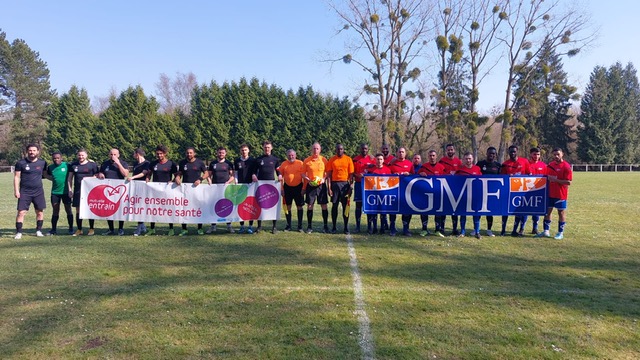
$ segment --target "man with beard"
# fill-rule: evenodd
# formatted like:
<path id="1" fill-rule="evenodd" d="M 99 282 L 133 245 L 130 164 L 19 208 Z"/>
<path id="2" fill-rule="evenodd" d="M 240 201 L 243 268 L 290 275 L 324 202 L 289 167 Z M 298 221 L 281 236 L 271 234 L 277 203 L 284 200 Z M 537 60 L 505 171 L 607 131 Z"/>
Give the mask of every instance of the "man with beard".
<path id="1" fill-rule="evenodd" d="M 429 150 L 428 155 L 428 162 L 424 163 L 420 169 L 419 168 L 418 174 L 422 176 L 443 176 L 447 174 L 444 165 L 443 165 L 437 161 L 437 152 L 434 150 Z M 437 236 L 444 237 L 444 230 L 440 227 L 442 221 L 440 216 L 434 214 L 435 229 L 435 233 Z M 421 236 L 426 236 L 430 234 L 428 230 L 428 215 L 421 215 L 422 229 Z"/>
<path id="2" fill-rule="evenodd" d="M 568 189 L 572 181 L 572 174 L 571 165 L 562 159 L 564 155 L 562 149 L 558 148 L 554 148 L 552 153 L 554 160 L 550 162 L 547 169 L 549 182 L 549 195 L 547 212 L 544 219 L 543 227 L 544 231 L 535 237 L 550 237 L 551 216 L 555 207 L 557 210 L 559 219 L 558 226 L 558 231 L 554 238 L 561 241 L 564 237 L 564 230 L 566 222 L 566 214 L 568 195 Z"/>
<path id="3" fill-rule="evenodd" d="M 14 238 L 18 240 L 22 238 L 22 233 L 24 218 L 30 206 L 33 202 L 36 214 L 36 236 L 43 237 L 42 228 L 44 217 L 44 210 L 46 207 L 46 201 L 44 195 L 44 190 L 42 181 L 47 165 L 45 161 L 38 158 L 40 151 L 40 147 L 35 144 L 30 144 L 26 146 L 27 156 L 16 163 L 14 169 L 14 193 L 17 200 L 16 233 Z"/>
<path id="4" fill-rule="evenodd" d="M 355 220 L 356 224 L 355 233 L 359 233 L 361 231 L 360 224 L 361 226 L 362 208 L 362 179 L 366 169 L 375 165 L 375 160 L 372 156 L 368 154 L 369 146 L 363 143 L 359 146 L 360 153 L 353 158 L 354 168 L 354 197 L 353 199 L 355 203 Z"/>
<path id="5" fill-rule="evenodd" d="M 82 225 L 84 221 L 79 217 L 82 178 L 91 177 L 96 177 L 100 170 L 94 161 L 88 159 L 87 151 L 84 149 L 79 149 L 77 152 L 77 160 L 70 165 L 70 171 L 67 180 L 67 186 L 69 195 L 72 199 L 72 206 L 76 208 L 76 219 L 77 229 L 73 236 L 79 236 L 83 235 Z M 94 236 L 94 226 L 95 220 L 89 218 L 89 228 L 87 236 Z"/>
<path id="6" fill-rule="evenodd" d="M 98 179 L 119 179 L 124 180 L 129 174 L 128 164 L 126 162 L 119 159 L 120 155 L 119 150 L 115 148 L 112 148 L 109 153 L 109 159 L 103 162 L 97 175 Z M 114 220 L 107 220 L 109 230 L 102 235 L 115 235 L 114 228 Z M 124 221 L 119 221 L 118 226 L 118 236 L 124 236 Z"/>
<path id="7" fill-rule="evenodd" d="M 200 185 L 203 180 L 207 178 L 207 168 L 204 162 L 196 157 L 196 153 L 194 147 L 187 147 L 185 154 L 185 158 L 179 162 L 178 171 L 175 176 L 174 181 L 177 185 L 181 185 L 183 183 L 190 184 L 194 187 Z M 184 236 L 188 235 L 187 225 L 182 223 L 182 229 L 178 236 Z M 198 235 L 203 235 L 204 233 L 201 222 L 197 226 L 197 231 Z"/>
<path id="8" fill-rule="evenodd" d="M 497 151 L 495 147 L 489 147 L 486 152 L 486 159 L 479 161 L 476 165 L 480 168 L 483 175 L 499 175 L 501 172 L 501 164 L 496 161 L 497 155 Z M 487 228 L 486 235 L 490 237 L 496 236 L 492 232 L 493 216 L 491 215 L 486 216 L 487 224 Z"/>
<path id="9" fill-rule="evenodd" d="M 344 154 L 344 146 L 341 144 L 337 144 L 335 150 L 335 155 L 329 161 L 327 167 L 327 175 L 329 194 L 332 204 L 331 214 L 332 220 L 332 229 L 331 233 L 335 234 L 337 230 L 336 225 L 338 210 L 338 203 L 342 204 L 344 229 L 343 230 L 344 234 L 349 234 L 348 223 L 348 213 L 345 214 L 346 205 L 351 194 L 352 184 L 353 180 L 354 166 L 352 159 L 348 156 Z"/>
<path id="10" fill-rule="evenodd" d="M 73 212 L 71 206 L 71 198 L 69 197 L 66 185 L 69 172 L 69 167 L 67 162 L 62 161 L 62 156 L 60 152 L 53 152 L 52 157 L 53 163 L 48 166 L 46 171 L 47 177 L 52 181 L 51 196 L 52 212 L 51 223 L 52 227 L 47 235 L 57 235 L 57 224 L 59 219 L 60 209 L 60 204 L 63 204 L 67 218 L 69 235 L 73 235 Z"/>
<path id="11" fill-rule="evenodd" d="M 445 147 L 446 154 L 441 158 L 439 162 L 445 167 L 445 172 L 449 175 L 454 175 L 458 169 L 462 166 L 461 160 L 455 155 L 456 153 L 455 148 L 453 144 L 447 144 Z M 451 235 L 454 236 L 460 235 L 457 229 L 458 223 L 458 216 L 453 215 L 451 216 L 452 222 L 452 231 Z M 446 216 L 442 215 L 441 218 L 441 223 L 440 228 L 444 233 L 445 226 Z"/>

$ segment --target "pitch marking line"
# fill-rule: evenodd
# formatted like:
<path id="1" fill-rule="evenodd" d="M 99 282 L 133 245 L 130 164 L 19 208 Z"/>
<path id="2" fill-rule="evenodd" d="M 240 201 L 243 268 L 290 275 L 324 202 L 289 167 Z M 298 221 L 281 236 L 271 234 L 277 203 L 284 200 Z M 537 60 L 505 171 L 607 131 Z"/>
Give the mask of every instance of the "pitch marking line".
<path id="1" fill-rule="evenodd" d="M 353 283 L 355 303 L 355 313 L 358 317 L 359 329 L 359 344 L 363 353 L 363 359 L 367 360 L 371 360 L 375 359 L 374 352 L 374 343 L 370 328 L 370 321 L 365 309 L 365 303 L 362 283 L 359 271 L 357 258 L 352 236 L 350 234 L 346 236 L 350 261 L 350 265 L 353 279 Z"/>

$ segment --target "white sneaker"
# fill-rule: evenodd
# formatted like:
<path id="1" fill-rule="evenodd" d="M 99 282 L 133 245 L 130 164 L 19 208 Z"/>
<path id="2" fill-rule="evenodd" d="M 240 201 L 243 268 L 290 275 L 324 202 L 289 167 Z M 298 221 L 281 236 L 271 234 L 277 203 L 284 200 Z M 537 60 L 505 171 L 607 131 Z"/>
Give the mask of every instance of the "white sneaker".
<path id="1" fill-rule="evenodd" d="M 22 238 L 22 234 L 23 233 L 19 232 L 17 234 L 16 232 L 14 239 L 19 240 Z"/>
<path id="2" fill-rule="evenodd" d="M 211 234 L 217 231 L 217 225 L 211 225 L 207 231 L 206 230 L 206 234 Z"/>
<path id="3" fill-rule="evenodd" d="M 491 230 L 487 230 L 486 233 L 487 236 L 490 237 L 495 237 L 495 236 Z"/>
<path id="4" fill-rule="evenodd" d="M 37 231 L 36 232 L 36 236 L 39 237 L 44 237 L 44 234 L 39 230 Z"/>
<path id="5" fill-rule="evenodd" d="M 231 233 L 235 233 L 235 231 L 230 223 L 229 225 L 228 223 L 227 228 L 228 232 Z"/>

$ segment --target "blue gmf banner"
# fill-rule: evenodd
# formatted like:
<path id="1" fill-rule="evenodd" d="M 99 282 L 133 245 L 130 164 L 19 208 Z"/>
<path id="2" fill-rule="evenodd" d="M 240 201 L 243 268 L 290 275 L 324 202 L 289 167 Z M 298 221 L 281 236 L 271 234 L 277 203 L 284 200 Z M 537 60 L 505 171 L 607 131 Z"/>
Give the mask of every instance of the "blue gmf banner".
<path id="1" fill-rule="evenodd" d="M 544 215 L 547 209 L 548 187 L 547 177 L 541 176 L 516 176 L 496 175 L 474 176 L 444 176 L 428 177 L 413 175 L 408 176 L 396 175 L 365 175 L 362 180 L 363 211 L 368 214 L 413 214 L 436 215 L 474 215 L 478 216 L 493 215 Z"/>

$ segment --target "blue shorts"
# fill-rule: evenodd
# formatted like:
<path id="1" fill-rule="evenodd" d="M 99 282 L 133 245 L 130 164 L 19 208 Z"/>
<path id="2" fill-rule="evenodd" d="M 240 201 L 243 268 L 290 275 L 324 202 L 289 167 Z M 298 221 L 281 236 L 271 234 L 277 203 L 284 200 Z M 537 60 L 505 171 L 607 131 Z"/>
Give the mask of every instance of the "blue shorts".
<path id="1" fill-rule="evenodd" d="M 356 202 L 362 202 L 362 182 L 355 182 L 354 185 L 354 196 L 353 201 Z"/>
<path id="2" fill-rule="evenodd" d="M 559 210 L 566 210 L 567 208 L 567 200 L 564 200 L 556 198 L 550 198 L 552 197 L 548 198 L 548 208 L 555 208 Z"/>

